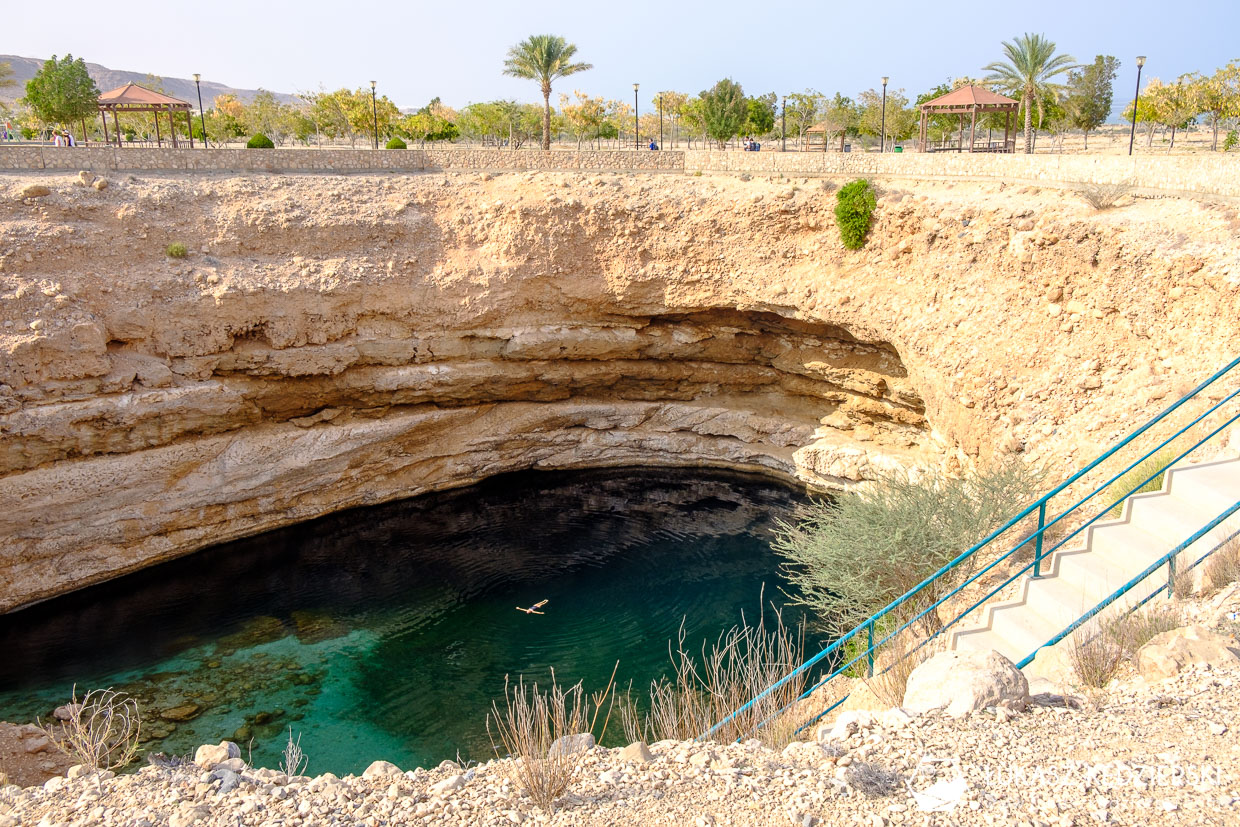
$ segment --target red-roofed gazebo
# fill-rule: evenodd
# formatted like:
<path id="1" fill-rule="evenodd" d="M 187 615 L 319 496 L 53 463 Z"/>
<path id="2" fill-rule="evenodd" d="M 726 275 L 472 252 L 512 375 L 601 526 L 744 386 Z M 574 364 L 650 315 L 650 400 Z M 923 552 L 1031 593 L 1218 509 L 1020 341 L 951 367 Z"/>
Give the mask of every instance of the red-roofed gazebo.
<path id="1" fill-rule="evenodd" d="M 131 83 L 125 85 L 101 94 L 98 99 L 98 104 L 103 121 L 105 141 L 108 141 L 107 114 L 112 113 L 115 127 L 117 147 L 121 147 L 121 135 L 118 115 L 122 113 L 153 112 L 156 131 L 157 145 L 163 145 L 159 127 L 159 117 L 161 113 L 168 113 L 172 146 L 177 147 L 174 116 L 178 112 L 184 112 L 189 127 L 190 147 L 193 148 L 191 104 L 156 91 Z"/>
<path id="2" fill-rule="evenodd" d="M 1019 102 L 980 86 L 969 84 L 920 105 L 921 114 L 919 138 L 919 149 L 924 152 L 945 151 L 965 152 L 964 131 L 964 115 L 969 114 L 971 118 L 968 152 L 993 152 L 1014 153 L 1016 140 L 1011 135 L 1011 117 L 1019 108 Z M 956 142 L 944 141 L 932 147 L 927 140 L 928 117 L 942 114 L 960 114 L 960 130 Z M 995 142 L 987 141 L 979 145 L 975 139 L 978 113 L 1006 112 L 1004 140 L 1000 146 Z"/>

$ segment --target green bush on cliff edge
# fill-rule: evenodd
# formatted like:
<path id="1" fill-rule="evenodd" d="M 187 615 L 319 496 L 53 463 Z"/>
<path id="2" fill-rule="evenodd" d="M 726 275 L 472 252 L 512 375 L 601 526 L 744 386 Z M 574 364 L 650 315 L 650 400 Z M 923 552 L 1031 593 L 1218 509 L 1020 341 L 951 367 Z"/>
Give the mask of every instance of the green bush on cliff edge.
<path id="1" fill-rule="evenodd" d="M 872 223 L 873 214 L 876 208 L 876 197 L 870 182 L 865 179 L 859 179 L 845 185 L 838 191 L 835 213 L 843 244 L 847 249 L 854 250 L 860 249 L 864 244 Z"/>

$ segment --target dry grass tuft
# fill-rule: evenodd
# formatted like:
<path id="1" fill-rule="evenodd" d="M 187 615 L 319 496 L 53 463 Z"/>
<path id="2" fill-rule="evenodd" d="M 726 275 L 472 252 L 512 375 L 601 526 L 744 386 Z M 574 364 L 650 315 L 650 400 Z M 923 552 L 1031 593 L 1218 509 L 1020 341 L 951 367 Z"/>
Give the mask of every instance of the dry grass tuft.
<path id="1" fill-rule="evenodd" d="M 899 774 L 875 764 L 864 762 L 854 762 L 846 771 L 845 779 L 850 786 L 867 796 L 873 798 L 880 798 L 889 796 L 903 788 L 903 777 Z"/>
<path id="2" fill-rule="evenodd" d="M 1212 554 L 1206 563 L 1204 575 L 1207 588 L 1210 593 L 1216 592 L 1233 582 L 1240 581 L 1240 539 L 1234 538 L 1217 551 Z"/>
<path id="3" fill-rule="evenodd" d="M 1111 681 L 1126 658 L 1134 658 L 1138 650 L 1157 635 L 1183 625 L 1179 610 L 1165 606 L 1126 613 L 1099 623 L 1095 621 L 1085 625 L 1072 638 L 1070 653 L 1075 672 L 1084 685 L 1095 688 L 1103 688 Z"/>
<path id="4" fill-rule="evenodd" d="M 803 663 L 804 629 L 789 630 L 776 611 L 774 628 L 768 628 L 764 619 L 752 627 L 745 622 L 721 634 L 713 644 L 704 643 L 699 658 L 685 650 L 685 633 L 682 626 L 675 651 L 669 649 L 674 676 L 651 682 L 648 712 L 643 715 L 630 693 L 621 698 L 620 714 L 627 740 L 653 742 L 665 739 L 687 740 L 697 738 Z M 756 703 L 712 735 L 712 741 L 725 742 L 754 736 L 769 746 L 781 747 L 792 741 L 800 720 L 795 713 L 795 704 L 807 685 L 804 673 L 792 679 Z"/>
<path id="5" fill-rule="evenodd" d="M 889 640 L 876 654 L 874 676 L 860 678 L 880 701 L 893 707 L 902 706 L 909 676 L 916 667 L 946 647 L 946 637 L 942 635 L 919 648 L 915 647 L 917 642 L 910 630 L 906 630 Z"/>
<path id="6" fill-rule="evenodd" d="M 583 754 L 583 750 L 567 749 L 561 739 L 594 731 L 600 713 L 605 707 L 607 712 L 599 739 L 604 735 L 614 699 L 613 686 L 615 671 L 606 689 L 587 698 L 580 682 L 566 689 L 559 686 L 552 670 L 550 689 L 541 692 L 536 682 L 527 690 L 522 678 L 514 688 L 505 677 L 505 706 L 501 709 L 495 701 L 485 727 L 497 754 L 501 744 L 510 758 L 503 766 L 511 782 L 546 812 L 552 812 L 556 801 L 567 791 Z"/>

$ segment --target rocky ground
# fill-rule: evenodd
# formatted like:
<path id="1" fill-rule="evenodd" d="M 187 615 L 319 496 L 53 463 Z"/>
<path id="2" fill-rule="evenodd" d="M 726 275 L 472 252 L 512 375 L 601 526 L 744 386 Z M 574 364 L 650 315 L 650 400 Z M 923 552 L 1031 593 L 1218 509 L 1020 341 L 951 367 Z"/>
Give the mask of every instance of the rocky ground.
<path id="1" fill-rule="evenodd" d="M 671 825 L 1017 825 L 1021 826 L 1234 824 L 1240 817 L 1240 659 L 1232 655 L 1224 662 L 1188 664 L 1170 678 L 1143 677 L 1130 665 L 1104 690 L 1063 689 L 1033 695 L 1024 710 L 991 706 L 954 719 L 941 712 L 850 712 L 815 733 L 817 738 L 774 751 L 756 741 L 728 744 L 667 741 L 618 749 L 592 747 L 582 751 L 572 786 L 548 815 L 514 787 L 506 760 L 464 767 L 451 763 L 406 772 L 379 760 L 360 777 L 289 777 L 275 770 L 246 767 L 234 745 L 206 746 L 190 760 L 146 767 L 134 774 L 93 776 L 74 769 L 39 786 L 0 788 L 0 827 L 71 825 L 267 825 L 271 826 L 440 824 Z M 1235 630 L 1240 597 L 1234 588 L 1218 596 L 1180 606 L 1182 620 L 1211 625 L 1227 635 Z"/>

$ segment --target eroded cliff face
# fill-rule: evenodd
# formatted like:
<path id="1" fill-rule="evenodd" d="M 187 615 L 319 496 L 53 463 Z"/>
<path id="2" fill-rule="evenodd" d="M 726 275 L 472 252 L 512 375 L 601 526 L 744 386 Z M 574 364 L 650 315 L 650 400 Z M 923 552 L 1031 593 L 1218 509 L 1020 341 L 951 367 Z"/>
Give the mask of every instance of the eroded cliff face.
<path id="1" fill-rule="evenodd" d="M 0 323 L 0 611 L 205 546 L 340 509 L 464 484 L 510 469 L 632 465 L 703 465 L 767 471 L 821 487 L 848 487 L 892 467 L 960 467 L 999 450 L 1067 463 L 1235 350 L 1238 263 L 1228 209 L 1177 201 L 1138 204 L 1098 216 L 1056 194 L 946 184 L 886 188 L 870 244 L 860 253 L 842 250 L 831 214 L 835 197 L 818 184 L 712 179 L 558 175 L 333 177 L 172 176 L 122 180 L 101 191 L 46 176 L 50 197 L 14 198 L 31 179 L 0 179 Z M 191 250 L 184 261 L 163 256 L 173 241 Z"/>

